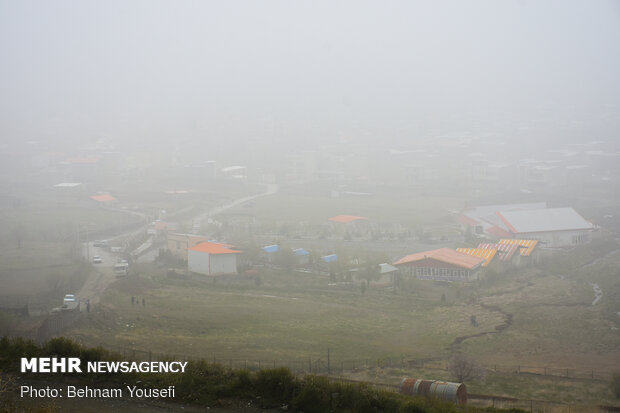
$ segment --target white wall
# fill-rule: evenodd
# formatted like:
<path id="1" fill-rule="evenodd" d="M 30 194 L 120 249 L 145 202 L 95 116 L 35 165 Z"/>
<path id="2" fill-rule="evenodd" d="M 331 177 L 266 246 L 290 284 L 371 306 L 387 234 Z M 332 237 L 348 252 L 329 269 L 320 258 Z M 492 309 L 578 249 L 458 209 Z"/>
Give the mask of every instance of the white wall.
<path id="1" fill-rule="evenodd" d="M 236 273 L 237 269 L 236 254 L 210 254 L 203 252 L 188 250 L 188 271 L 208 275 L 232 273 Z"/>
<path id="2" fill-rule="evenodd" d="M 237 258 L 237 254 L 219 254 L 215 255 L 211 255 L 211 274 L 224 274 L 237 273 L 237 264 L 236 260 Z"/>
<path id="3" fill-rule="evenodd" d="M 573 231 L 556 231 L 533 233 L 521 233 L 516 235 L 515 238 L 526 239 L 535 239 L 540 241 L 538 247 L 549 247 L 553 248 L 560 247 L 582 245 L 591 242 L 592 238 L 592 230 L 575 230 Z"/>

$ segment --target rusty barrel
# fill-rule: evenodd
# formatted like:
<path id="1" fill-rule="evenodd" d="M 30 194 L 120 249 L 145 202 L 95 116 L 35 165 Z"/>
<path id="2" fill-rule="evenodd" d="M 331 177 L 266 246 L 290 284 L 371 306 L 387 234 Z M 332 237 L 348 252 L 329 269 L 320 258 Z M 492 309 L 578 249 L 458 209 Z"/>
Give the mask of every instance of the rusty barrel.
<path id="1" fill-rule="evenodd" d="M 450 401 L 462 405 L 466 404 L 467 398 L 467 390 L 465 384 L 431 380 L 427 380 L 412 378 L 403 378 L 400 384 L 400 393 L 405 395 L 426 397 L 429 398 L 436 398 L 441 400 Z"/>

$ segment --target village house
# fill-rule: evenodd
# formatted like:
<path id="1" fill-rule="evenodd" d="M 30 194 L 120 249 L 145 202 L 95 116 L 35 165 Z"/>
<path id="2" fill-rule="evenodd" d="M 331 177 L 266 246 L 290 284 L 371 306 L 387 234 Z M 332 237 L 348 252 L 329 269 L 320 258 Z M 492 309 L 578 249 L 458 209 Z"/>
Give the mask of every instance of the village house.
<path id="1" fill-rule="evenodd" d="M 232 274 L 237 273 L 237 256 L 241 251 L 229 249 L 225 244 L 221 244 L 210 242 L 201 242 L 187 250 L 188 256 L 188 270 L 191 272 L 206 275 Z"/>
<path id="2" fill-rule="evenodd" d="M 393 265 L 400 269 L 401 273 L 405 275 L 414 276 L 420 279 L 426 279 L 444 281 L 468 281 L 476 277 L 477 273 L 481 268 L 486 259 L 458 252 L 449 248 L 441 248 L 434 250 L 417 253 L 406 256 L 395 262 Z"/>

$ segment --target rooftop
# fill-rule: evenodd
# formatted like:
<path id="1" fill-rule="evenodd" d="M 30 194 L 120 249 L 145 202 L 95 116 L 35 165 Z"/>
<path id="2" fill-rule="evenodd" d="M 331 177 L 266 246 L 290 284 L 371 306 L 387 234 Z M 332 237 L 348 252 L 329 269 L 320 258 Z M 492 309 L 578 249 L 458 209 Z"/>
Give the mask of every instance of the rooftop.
<path id="1" fill-rule="evenodd" d="M 107 202 L 116 201 L 116 198 L 108 194 L 102 194 L 100 195 L 94 195 L 90 197 L 92 199 L 98 202 Z"/>
<path id="2" fill-rule="evenodd" d="M 232 250 L 223 245 L 218 243 L 206 242 L 202 242 L 188 249 L 188 251 L 192 251 L 203 252 L 211 254 L 226 254 L 241 253 L 241 251 L 236 250 Z"/>
<path id="3" fill-rule="evenodd" d="M 394 263 L 394 265 L 398 265 L 416 262 L 417 261 L 421 261 L 429 258 L 449 264 L 469 269 L 474 269 L 480 266 L 485 262 L 484 258 L 475 257 L 464 253 L 458 252 L 449 248 L 441 248 L 439 249 L 417 253 L 406 256 Z"/>
<path id="4" fill-rule="evenodd" d="M 511 244 L 516 245 L 520 247 L 520 256 L 530 256 L 534 249 L 538 245 L 538 240 L 533 240 L 511 239 L 501 239 L 499 244 Z"/>
<path id="5" fill-rule="evenodd" d="M 457 248 L 456 252 L 464 253 L 475 257 L 484 258 L 485 262 L 481 265 L 484 267 L 488 266 L 497 253 L 497 249 L 490 249 L 468 248 Z"/>
<path id="6" fill-rule="evenodd" d="M 517 244 L 512 244 L 504 243 L 506 244 L 494 243 L 481 243 L 478 245 L 478 249 L 491 249 L 497 251 L 496 256 L 501 261 L 510 261 L 516 252 L 520 250 L 520 246 Z"/>
<path id="7" fill-rule="evenodd" d="M 513 233 L 524 233 L 586 229 L 592 229 L 595 227 L 583 218 L 572 208 L 554 208 L 518 211 L 503 211 L 497 213 L 509 230 Z"/>
<path id="8" fill-rule="evenodd" d="M 345 215 L 338 215 L 327 219 L 332 222 L 344 223 L 348 223 L 353 222 L 359 220 L 366 220 L 369 218 L 359 216 Z"/>

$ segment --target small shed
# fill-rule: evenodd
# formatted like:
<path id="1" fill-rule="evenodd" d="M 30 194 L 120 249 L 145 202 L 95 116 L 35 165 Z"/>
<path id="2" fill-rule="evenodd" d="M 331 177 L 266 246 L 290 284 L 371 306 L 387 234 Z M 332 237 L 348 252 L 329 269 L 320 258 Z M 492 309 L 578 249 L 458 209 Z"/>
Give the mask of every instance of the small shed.
<path id="1" fill-rule="evenodd" d="M 188 249 L 188 267 L 189 271 L 200 274 L 208 275 L 229 274 L 233 274 L 237 272 L 237 256 L 241 251 L 231 249 L 221 244 L 209 242 L 202 242 Z"/>
<path id="2" fill-rule="evenodd" d="M 293 253 L 296 259 L 298 265 L 304 265 L 309 263 L 309 252 L 303 248 L 296 248 L 298 249 L 293 249 Z"/>
<path id="3" fill-rule="evenodd" d="M 262 247 L 262 249 L 260 252 L 260 258 L 265 261 L 271 263 L 275 261 L 277 253 L 280 250 L 279 245 L 275 244 L 274 245 L 270 245 Z"/>

